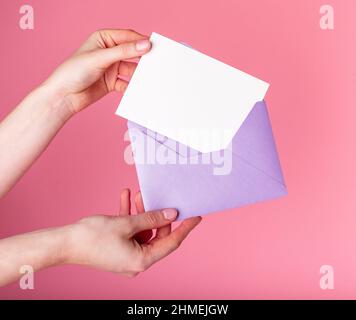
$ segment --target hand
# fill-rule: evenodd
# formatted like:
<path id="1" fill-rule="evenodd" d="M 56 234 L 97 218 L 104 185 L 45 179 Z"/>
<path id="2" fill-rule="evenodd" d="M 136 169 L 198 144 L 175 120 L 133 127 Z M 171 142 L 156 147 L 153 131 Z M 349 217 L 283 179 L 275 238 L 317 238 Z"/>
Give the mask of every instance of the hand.
<path id="1" fill-rule="evenodd" d="M 79 264 L 91 266 L 129 276 L 134 276 L 143 271 L 179 247 L 181 243 L 195 226 L 201 221 L 201 217 L 196 217 L 183 221 L 175 230 L 171 231 L 171 223 L 177 218 L 177 211 L 173 209 L 167 209 L 151 212 L 144 212 L 142 198 L 140 192 L 136 195 L 135 200 L 137 215 L 130 215 L 130 192 L 126 188 L 121 195 L 121 207 L 119 216 L 107 216 L 101 215 L 84 218 L 75 224 L 23 234 L 0 240 L 0 287 L 16 280 L 20 275 L 19 271 L 23 265 L 29 265 L 36 271 L 59 264 Z M 155 235 L 152 239 L 154 229 L 156 229 Z"/>
<path id="2" fill-rule="evenodd" d="M 5 195 L 43 151 L 55 135 L 71 116 L 102 97 L 109 92 L 115 90 L 123 92 L 129 83 L 125 80 L 131 78 L 137 64 L 125 60 L 139 57 L 149 51 L 150 43 L 147 37 L 130 30 L 102 30 L 94 33 L 89 38 L 73 56 L 62 64 L 42 85 L 31 92 L 0 124 L 0 198 Z"/>
<path id="3" fill-rule="evenodd" d="M 171 231 L 171 223 L 177 218 L 177 211 L 174 209 L 166 209 L 158 211 L 140 213 L 144 211 L 141 194 L 137 194 L 135 198 L 136 207 L 138 215 L 130 215 L 130 194 L 129 190 L 124 190 L 121 195 L 121 207 L 119 216 L 106 216 L 102 215 L 89 217 L 83 219 L 73 226 L 69 242 L 64 250 L 66 257 L 65 262 L 92 266 L 109 271 L 120 273 L 129 276 L 134 276 L 143 271 L 178 248 L 181 243 L 187 236 L 192 229 L 201 221 L 201 217 L 196 217 L 185 220 L 173 231 Z M 152 234 L 152 229 L 157 229 L 155 236 L 152 240 Z"/>
<path id="4" fill-rule="evenodd" d="M 89 38 L 79 49 L 74 55 L 57 68 L 45 84 L 50 86 L 52 90 L 56 95 L 65 100 L 65 104 L 71 114 L 78 112 L 90 104 L 96 101 L 111 91 L 115 91 L 124 92 L 128 84 L 126 80 L 132 76 L 137 64 L 134 62 L 124 61 L 130 59 L 137 58 L 148 52 L 151 46 L 148 37 L 131 30 L 99 30 L 92 34 Z"/>

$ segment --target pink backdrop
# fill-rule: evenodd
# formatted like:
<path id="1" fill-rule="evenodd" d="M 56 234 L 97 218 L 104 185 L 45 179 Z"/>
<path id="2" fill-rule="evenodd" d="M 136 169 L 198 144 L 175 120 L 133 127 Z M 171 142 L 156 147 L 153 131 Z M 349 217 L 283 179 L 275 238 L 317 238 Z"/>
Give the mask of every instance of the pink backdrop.
<path id="1" fill-rule="evenodd" d="M 132 1 L 102 0 L 20 1 L 1 1 L 0 117 L 4 116 L 34 87 L 38 84 L 94 30 L 105 27 L 131 28 L 147 34 L 155 31 L 191 45 L 201 51 L 268 81 L 271 85 L 266 99 L 289 192 L 288 197 L 223 213 L 208 216 L 178 251 L 134 279 L 78 266 L 62 266 L 42 271 L 35 275 L 35 290 L 22 291 L 17 283 L 0 289 L 0 298 L 277 298 L 356 298 L 356 239 L 355 152 L 356 116 L 354 96 L 356 81 L 356 2 L 352 0 L 327 0 L 335 9 L 335 31 L 322 31 L 319 26 L 319 9 L 324 0 L 174 1 Z M 125 121 L 113 115 L 121 96 L 113 93 L 72 119 L 57 136 L 49 148 L 19 183 L 0 203 L 0 238 L 45 227 L 71 223 L 86 215 L 96 213 L 114 213 L 118 211 L 120 189 L 127 186 L 137 190 L 138 184 L 134 167 L 126 165 L 123 158 Z M 25 32 L 19 28 L 19 7 L 26 3 L 33 5 L 35 13 L 35 30 Z M 335 290 L 321 290 L 319 286 L 319 267 L 325 264 L 333 265 L 335 275 Z"/>

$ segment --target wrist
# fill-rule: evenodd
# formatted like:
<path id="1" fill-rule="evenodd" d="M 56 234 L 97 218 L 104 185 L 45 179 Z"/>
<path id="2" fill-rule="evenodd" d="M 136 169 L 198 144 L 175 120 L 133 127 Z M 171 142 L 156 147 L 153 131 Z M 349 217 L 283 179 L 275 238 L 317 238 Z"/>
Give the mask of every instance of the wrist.
<path id="1" fill-rule="evenodd" d="M 73 223 L 75 224 L 68 225 L 61 228 L 63 237 L 62 238 L 61 247 L 58 255 L 57 260 L 61 264 L 76 264 L 85 265 L 89 264 L 88 261 L 88 256 L 86 251 L 83 247 L 83 244 L 87 244 L 88 234 L 87 228 L 80 223 Z"/>
<path id="2" fill-rule="evenodd" d="M 65 94 L 58 89 L 51 83 L 48 81 L 43 82 L 35 91 L 37 91 L 41 97 L 42 100 L 46 101 L 46 106 L 52 115 L 56 117 L 62 121 L 65 122 L 74 115 L 73 109 L 70 101 Z"/>
<path id="3" fill-rule="evenodd" d="M 60 238 L 55 257 L 56 263 L 54 264 L 71 264 L 75 263 L 75 241 L 76 227 L 75 223 L 70 225 L 67 225 L 57 228 L 56 231 Z"/>
<path id="4" fill-rule="evenodd" d="M 66 226 L 41 230 L 6 239 L 8 242 L 7 246 L 11 249 L 11 245 L 15 248 L 23 248 L 23 254 L 16 257 L 16 264 L 20 266 L 26 264 L 31 265 L 34 269 L 36 271 L 53 266 L 66 263 L 68 259 L 68 245 L 71 232 L 70 225 Z"/>

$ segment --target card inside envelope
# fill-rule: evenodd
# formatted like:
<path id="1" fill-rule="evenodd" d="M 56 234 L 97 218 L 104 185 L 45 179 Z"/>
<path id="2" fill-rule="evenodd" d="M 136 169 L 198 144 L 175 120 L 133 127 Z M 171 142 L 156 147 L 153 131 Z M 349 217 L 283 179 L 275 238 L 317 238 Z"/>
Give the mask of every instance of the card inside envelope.
<path id="1" fill-rule="evenodd" d="M 263 99 L 268 88 L 267 83 L 172 40 L 154 33 L 151 35 L 152 49 L 148 54 L 142 57 L 116 113 L 129 120 L 128 125 L 138 178 L 146 211 L 170 207 L 179 209 L 179 220 L 195 216 L 237 207 L 285 195 L 287 192 L 279 162 L 266 106 Z M 197 132 L 208 135 L 200 139 L 189 139 L 187 133 Z M 209 139 L 211 132 L 218 133 L 220 139 Z M 157 161 L 157 151 L 164 158 L 167 162 Z"/>
<path id="2" fill-rule="evenodd" d="M 210 152 L 225 149 L 257 101 L 263 100 L 269 85 L 265 82 L 184 45 L 157 34 L 153 33 L 151 37 L 152 47 L 151 51 L 142 57 L 138 65 L 116 113 L 129 120 L 193 148 L 201 152 Z M 192 135 L 186 134 L 195 132 L 204 135 L 201 139 L 190 139 Z M 220 139 L 208 139 L 213 134 L 220 137 Z"/>

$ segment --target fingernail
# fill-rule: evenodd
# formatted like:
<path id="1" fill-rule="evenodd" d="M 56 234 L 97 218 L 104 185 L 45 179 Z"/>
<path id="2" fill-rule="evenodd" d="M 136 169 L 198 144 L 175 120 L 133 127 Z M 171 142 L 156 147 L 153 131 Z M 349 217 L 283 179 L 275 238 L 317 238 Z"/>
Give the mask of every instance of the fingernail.
<path id="1" fill-rule="evenodd" d="M 162 210 L 163 213 L 165 218 L 168 220 L 174 220 L 177 216 L 177 210 L 173 209 L 166 209 Z"/>
<path id="2" fill-rule="evenodd" d="M 136 42 L 136 50 L 139 51 L 143 51 L 149 48 L 150 44 L 150 41 L 146 39 L 145 40 L 141 40 Z"/>

